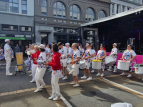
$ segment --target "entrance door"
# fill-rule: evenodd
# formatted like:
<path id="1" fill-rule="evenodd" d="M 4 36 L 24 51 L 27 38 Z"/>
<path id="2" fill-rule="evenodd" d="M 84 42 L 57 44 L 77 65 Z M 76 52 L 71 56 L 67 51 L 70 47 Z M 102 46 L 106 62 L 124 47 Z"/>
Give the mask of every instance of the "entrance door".
<path id="1" fill-rule="evenodd" d="M 48 34 L 44 33 L 46 34 L 41 34 L 41 43 L 44 44 L 48 44 Z"/>

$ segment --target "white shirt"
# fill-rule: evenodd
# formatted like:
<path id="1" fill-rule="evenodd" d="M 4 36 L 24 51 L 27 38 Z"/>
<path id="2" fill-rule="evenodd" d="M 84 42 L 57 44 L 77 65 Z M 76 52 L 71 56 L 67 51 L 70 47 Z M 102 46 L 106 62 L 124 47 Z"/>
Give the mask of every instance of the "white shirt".
<path id="1" fill-rule="evenodd" d="M 92 51 L 92 55 L 96 53 L 97 52 L 93 49 L 90 51 Z M 95 59 L 95 56 L 91 58 L 91 59 Z"/>
<path id="2" fill-rule="evenodd" d="M 35 52 L 34 48 L 33 50 L 30 50 L 31 55 L 32 54 L 35 53 Z"/>
<path id="3" fill-rule="evenodd" d="M 5 58 L 7 55 L 7 57 L 11 55 L 6 51 L 9 50 L 11 49 L 9 45 L 9 44 L 6 43 L 4 47 L 4 54 Z"/>
<path id="4" fill-rule="evenodd" d="M 50 48 L 45 47 L 47 48 L 45 48 L 46 53 L 50 53 L 51 52 Z"/>
<path id="5" fill-rule="evenodd" d="M 113 48 L 111 52 L 111 56 L 112 55 L 116 54 L 117 56 L 117 48 Z"/>
<path id="6" fill-rule="evenodd" d="M 72 55 L 73 51 L 71 47 L 67 48 L 68 53 L 66 54 L 71 55 Z"/>
<path id="7" fill-rule="evenodd" d="M 74 56 L 76 53 L 76 58 L 80 57 L 80 52 L 77 48 L 76 52 L 74 49 L 73 54 Z"/>
<path id="8" fill-rule="evenodd" d="M 61 56 L 67 57 L 67 49 L 64 45 L 59 51 L 61 54 Z"/>

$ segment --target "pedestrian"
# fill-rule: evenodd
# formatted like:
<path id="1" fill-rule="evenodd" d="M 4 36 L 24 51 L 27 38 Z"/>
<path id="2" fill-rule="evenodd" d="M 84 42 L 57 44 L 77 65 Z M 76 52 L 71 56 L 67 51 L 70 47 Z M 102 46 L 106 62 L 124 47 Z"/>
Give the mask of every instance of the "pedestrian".
<path id="1" fill-rule="evenodd" d="M 10 40 L 9 39 L 5 39 L 6 45 L 5 43 L 4 50 L 4 54 L 6 62 L 6 75 L 14 75 L 11 73 L 10 72 L 11 60 L 14 56 L 13 51 L 10 45 L 8 44 L 10 44 Z"/>
<path id="2" fill-rule="evenodd" d="M 100 49 L 97 54 L 96 59 L 98 60 L 102 60 L 101 65 L 102 75 L 101 73 L 102 78 L 104 76 L 105 62 L 105 58 L 107 55 L 106 56 L 106 51 L 104 49 L 102 45 L 101 44 Z M 100 70 L 98 70 L 98 72 L 97 76 L 100 76 Z"/>
<path id="3" fill-rule="evenodd" d="M 58 51 L 62 54 L 61 55 L 62 69 L 63 70 L 62 72 L 63 76 L 65 74 L 64 78 L 63 79 L 63 80 L 68 79 L 66 70 L 67 64 L 67 49 L 64 45 L 63 47 L 63 43 L 60 42 L 57 44 L 59 49 L 61 49 Z"/>
<path id="4" fill-rule="evenodd" d="M 31 55 L 32 61 L 33 59 L 32 72 L 32 80 L 30 81 L 31 83 L 35 82 L 35 76 L 36 70 L 38 66 L 37 64 L 37 60 L 40 54 L 39 48 L 38 45 L 35 45 L 34 47 L 35 53 Z"/>
<path id="5" fill-rule="evenodd" d="M 39 47 L 40 49 L 40 54 L 37 61 L 38 66 L 36 70 L 35 78 L 37 89 L 33 92 L 38 92 L 42 90 L 44 87 L 45 89 L 45 82 L 43 81 L 43 77 L 45 73 L 46 69 L 46 65 L 43 64 L 46 62 L 46 58 L 45 47 L 42 43 Z"/>
<path id="6" fill-rule="evenodd" d="M 4 55 L 3 50 L 1 45 L 0 47 L 0 60 L 4 61 L 3 62 L 3 65 L 5 65 L 5 62 L 4 57 L 5 59 Z"/>
<path id="7" fill-rule="evenodd" d="M 86 50 L 84 55 L 82 59 L 85 59 L 86 68 L 84 70 L 84 76 L 80 78 L 82 79 L 86 79 L 87 78 L 86 73 L 87 71 L 89 75 L 89 78 L 86 80 L 92 80 L 91 74 L 89 69 L 90 67 L 91 58 L 90 60 L 91 56 L 92 58 L 92 50 L 90 48 L 90 44 L 88 43 L 86 43 Z"/>
<path id="8" fill-rule="evenodd" d="M 96 52 L 93 45 L 90 46 L 92 53 L 91 63 L 91 67 L 93 62 L 92 60 L 95 60 L 96 54 Z M 94 70 L 92 66 L 92 69 L 91 73 L 94 73 Z"/>
<path id="9" fill-rule="evenodd" d="M 73 87 L 78 87 L 79 85 L 78 79 L 79 69 L 79 65 L 80 55 L 80 51 L 76 48 L 78 47 L 77 43 L 73 43 L 72 46 L 73 51 L 72 60 L 70 63 L 72 64 L 73 67 L 74 65 L 74 70 L 72 76 L 73 74 L 73 79 L 74 81 L 69 84 L 73 84 Z"/>
<path id="10" fill-rule="evenodd" d="M 58 84 L 60 76 L 62 75 L 60 69 L 61 71 L 61 66 L 60 59 L 61 55 L 58 51 L 58 45 L 56 44 L 54 44 L 52 50 L 53 48 L 54 55 L 53 53 L 53 57 L 51 62 L 47 61 L 47 63 L 46 64 L 50 66 L 52 66 L 52 72 L 51 76 L 52 76 L 51 80 L 52 88 L 52 96 L 48 98 L 51 100 L 53 99 L 54 100 L 59 100 L 61 96 L 60 91 L 59 84 Z"/>
<path id="11" fill-rule="evenodd" d="M 70 48 L 70 43 L 66 43 L 65 45 L 67 48 L 67 58 L 71 58 L 73 53 L 73 51 L 71 47 Z"/>

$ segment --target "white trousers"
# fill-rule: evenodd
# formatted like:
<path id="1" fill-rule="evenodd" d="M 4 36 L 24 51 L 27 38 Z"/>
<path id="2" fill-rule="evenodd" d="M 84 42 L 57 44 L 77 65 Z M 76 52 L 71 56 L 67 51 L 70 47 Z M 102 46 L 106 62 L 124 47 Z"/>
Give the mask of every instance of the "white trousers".
<path id="1" fill-rule="evenodd" d="M 35 81 L 35 78 L 36 70 L 38 66 L 39 65 L 33 64 L 32 67 L 32 81 Z"/>
<path id="2" fill-rule="evenodd" d="M 40 86 L 44 86 L 45 84 L 43 80 L 43 77 L 45 73 L 46 69 L 47 68 L 38 68 L 37 66 L 35 77 L 36 85 L 39 90 L 40 88 Z"/>
<path id="3" fill-rule="evenodd" d="M 6 63 L 6 74 L 7 76 L 10 72 L 11 60 L 11 58 L 9 57 L 5 57 Z"/>
<path id="4" fill-rule="evenodd" d="M 55 94 L 56 96 L 60 96 L 60 90 L 58 82 L 59 82 L 59 75 L 55 76 L 52 76 L 51 80 L 52 88 L 52 94 Z"/>

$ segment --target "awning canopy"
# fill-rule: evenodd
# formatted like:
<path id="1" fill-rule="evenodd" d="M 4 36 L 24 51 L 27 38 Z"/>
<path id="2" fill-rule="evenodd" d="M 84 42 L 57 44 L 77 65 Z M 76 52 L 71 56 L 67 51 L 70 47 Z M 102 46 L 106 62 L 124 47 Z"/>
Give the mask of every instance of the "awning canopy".
<path id="1" fill-rule="evenodd" d="M 128 11 L 123 12 L 115 15 L 109 16 L 105 18 L 100 19 L 92 22 L 81 24 L 82 27 L 95 24 L 101 23 L 115 19 L 119 18 L 124 17 L 131 14 L 138 14 L 139 12 L 139 15 L 142 10 L 143 12 L 143 6 L 140 6 L 140 7 L 133 9 L 132 9 Z"/>

